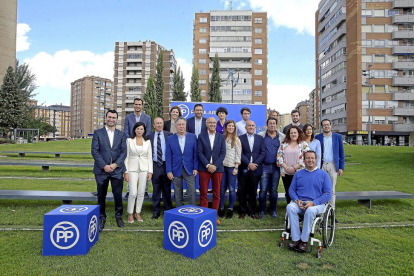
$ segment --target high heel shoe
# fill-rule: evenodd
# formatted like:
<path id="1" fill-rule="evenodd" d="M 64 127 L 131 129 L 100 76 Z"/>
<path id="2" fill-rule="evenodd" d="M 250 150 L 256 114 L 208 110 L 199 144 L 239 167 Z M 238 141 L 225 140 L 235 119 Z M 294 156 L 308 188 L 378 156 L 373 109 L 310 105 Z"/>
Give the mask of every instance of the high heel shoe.
<path id="1" fill-rule="evenodd" d="M 134 223 L 133 215 L 131 214 L 132 215 L 128 215 L 128 223 L 132 224 L 133 223 Z M 132 220 L 129 219 L 132 218 Z"/>
<path id="2" fill-rule="evenodd" d="M 135 216 L 138 222 L 143 222 L 143 221 L 142 217 L 141 217 L 137 215 Z"/>

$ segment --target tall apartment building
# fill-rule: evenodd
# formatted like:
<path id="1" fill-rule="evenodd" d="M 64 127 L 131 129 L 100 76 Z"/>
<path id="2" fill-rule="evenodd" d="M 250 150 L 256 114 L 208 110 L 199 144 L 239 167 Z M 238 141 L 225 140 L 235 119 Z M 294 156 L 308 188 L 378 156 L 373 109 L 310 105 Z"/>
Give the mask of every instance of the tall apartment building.
<path id="1" fill-rule="evenodd" d="M 125 116 L 134 112 L 134 98 L 139 98 L 144 99 L 144 95 L 146 90 L 148 80 L 150 76 L 155 79 L 158 54 L 163 50 L 164 71 L 163 69 L 164 91 L 163 103 L 164 109 L 164 119 L 168 118 L 170 104 L 172 97 L 173 75 L 174 68 L 176 64 L 175 56 L 173 50 L 167 50 L 162 46 L 153 41 L 140 41 L 138 42 L 116 42 L 115 47 L 114 82 L 114 89 L 116 93 L 116 109 L 120 116 L 118 120 L 118 129 L 123 129 L 124 121 Z"/>
<path id="2" fill-rule="evenodd" d="M 66 106 L 61 104 L 62 105 L 38 106 L 34 106 L 34 114 L 33 114 L 35 118 L 44 118 L 44 121 L 49 124 L 56 127 L 57 131 L 54 133 L 49 133 L 47 137 L 42 136 L 40 137 L 44 139 L 51 138 L 67 138 L 71 136 L 70 129 L 70 106 Z"/>
<path id="3" fill-rule="evenodd" d="M 309 104 L 308 100 L 307 100 L 299 102 L 296 106 L 295 109 L 299 110 L 300 114 L 300 124 L 304 125 L 308 123 L 308 114 Z"/>
<path id="4" fill-rule="evenodd" d="M 414 43 L 414 0 L 322 0 L 319 5 L 315 16 L 316 40 L 316 78 L 317 104 L 319 110 L 319 66 L 321 67 L 322 91 L 322 118 L 329 118 L 333 124 L 333 130 L 345 135 L 348 140 L 362 145 L 367 139 L 368 129 L 369 105 L 371 110 L 371 130 L 373 143 L 383 144 L 390 141 L 395 141 L 397 145 L 408 145 L 411 132 L 411 145 L 414 137 Z M 369 104 L 369 94 L 372 99 Z"/>
<path id="5" fill-rule="evenodd" d="M 105 115 L 106 111 L 115 107 L 115 95 L 113 89 L 113 84 L 112 80 L 95 76 L 86 76 L 71 83 L 71 105 L 70 110 L 71 122 L 70 127 L 71 133 L 71 137 L 77 138 L 82 137 L 86 137 L 92 135 L 93 131 L 104 126 L 105 120 Z"/>
<path id="6" fill-rule="evenodd" d="M 280 114 L 279 116 L 280 124 L 280 128 L 283 130 L 284 127 L 292 123 L 291 116 L 290 112 L 285 114 Z"/>
<path id="7" fill-rule="evenodd" d="M 15 67 L 16 51 L 16 45 L 17 11 L 17 0 L 9 0 L 7 1 L 1 1 L 0 12 L 0 50 L 0 85 L 3 81 L 3 78 L 9 65 Z"/>
<path id="8" fill-rule="evenodd" d="M 316 102 L 316 93 L 314 88 L 309 95 L 309 101 L 308 99 L 309 107 L 307 113 L 307 123 L 311 124 L 315 129 L 319 129 L 319 125 L 316 120 L 316 107 L 317 109 Z"/>
<path id="9" fill-rule="evenodd" d="M 237 86 L 233 88 L 233 103 L 254 103 L 267 104 L 267 55 L 268 51 L 267 44 L 267 12 L 254 12 L 246 10 L 222 10 L 220 11 L 215 11 L 196 13 L 195 16 L 193 34 L 193 64 L 199 69 L 199 82 L 203 101 L 208 101 L 208 87 L 215 55 L 218 54 L 220 65 L 220 76 L 224 81 L 220 89 L 224 103 L 231 103 L 232 95 L 232 86 L 230 81 L 226 83 L 228 75 L 227 69 L 235 71 L 234 77 L 240 76 Z"/>

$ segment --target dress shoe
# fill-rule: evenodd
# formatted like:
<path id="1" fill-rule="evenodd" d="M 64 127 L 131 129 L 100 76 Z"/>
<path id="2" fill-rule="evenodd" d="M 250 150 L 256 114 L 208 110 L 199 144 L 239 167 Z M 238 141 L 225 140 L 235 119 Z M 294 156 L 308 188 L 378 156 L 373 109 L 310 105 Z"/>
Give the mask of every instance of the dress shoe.
<path id="1" fill-rule="evenodd" d="M 259 215 L 260 220 L 261 219 L 265 218 L 265 212 L 260 212 Z"/>
<path id="2" fill-rule="evenodd" d="M 117 226 L 121 228 L 123 228 L 125 225 L 122 219 L 123 218 L 116 218 Z"/>
<path id="3" fill-rule="evenodd" d="M 150 193 L 146 192 L 145 191 L 144 198 L 149 198 L 149 194 Z"/>
<path id="4" fill-rule="evenodd" d="M 123 199 L 126 200 L 128 200 L 129 194 L 129 192 L 127 192 L 124 197 Z"/>
<path id="5" fill-rule="evenodd" d="M 299 241 L 294 241 L 286 246 L 290 249 L 297 249 L 299 245 L 301 242 L 301 240 L 297 240 Z"/>
<path id="6" fill-rule="evenodd" d="M 153 213 L 152 219 L 154 220 L 159 218 L 160 216 L 160 214 L 158 213 Z"/>
<path id="7" fill-rule="evenodd" d="M 253 214 L 249 216 L 253 219 L 259 219 L 259 217 L 254 214 Z"/>
<path id="8" fill-rule="evenodd" d="M 299 250 L 297 251 L 303 251 L 303 252 L 307 250 L 307 242 L 305 242 L 301 241 L 301 242 L 297 249 Z"/>
<path id="9" fill-rule="evenodd" d="M 90 193 L 94 196 L 98 196 L 98 191 L 95 191 Z"/>
<path id="10" fill-rule="evenodd" d="M 104 219 L 100 219 L 99 224 L 99 232 L 103 231 L 104 227 L 105 227 L 105 223 L 106 221 Z"/>
<path id="11" fill-rule="evenodd" d="M 338 224 L 339 222 L 335 217 L 335 224 Z"/>
<path id="12" fill-rule="evenodd" d="M 233 216 L 233 209 L 228 209 L 226 217 L 226 219 L 231 219 Z"/>
<path id="13" fill-rule="evenodd" d="M 143 220 L 141 216 L 138 216 L 136 213 L 136 216 L 135 216 L 138 222 L 143 222 Z"/>
<path id="14" fill-rule="evenodd" d="M 220 209 L 220 207 L 218 211 L 218 216 L 221 218 L 225 217 L 224 216 L 224 209 Z"/>
<path id="15" fill-rule="evenodd" d="M 128 214 L 128 223 L 132 224 L 133 222 L 134 224 L 134 219 L 132 214 Z"/>
<path id="16" fill-rule="evenodd" d="M 272 211 L 271 213 L 270 211 L 270 216 L 273 218 L 277 218 L 278 217 L 276 212 Z"/>
<path id="17" fill-rule="evenodd" d="M 220 225 L 221 223 L 221 222 L 218 218 L 216 222 L 217 222 L 217 225 Z"/>
<path id="18" fill-rule="evenodd" d="M 239 219 L 244 219 L 246 216 L 246 214 L 240 214 L 239 217 Z"/>

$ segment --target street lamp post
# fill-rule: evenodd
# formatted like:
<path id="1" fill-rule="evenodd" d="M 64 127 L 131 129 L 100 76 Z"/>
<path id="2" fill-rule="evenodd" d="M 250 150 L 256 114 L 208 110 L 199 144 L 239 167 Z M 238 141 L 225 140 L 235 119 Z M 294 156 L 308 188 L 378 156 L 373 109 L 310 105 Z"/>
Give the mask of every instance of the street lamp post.
<path id="1" fill-rule="evenodd" d="M 368 145 L 371 145 L 371 85 L 370 80 L 374 77 L 371 77 L 371 75 L 370 70 L 364 71 L 366 70 L 363 70 L 363 74 L 364 76 L 368 76 L 368 81 L 366 82 L 368 85 L 369 90 L 368 91 Z M 372 63 L 368 65 L 369 68 L 372 67 Z"/>

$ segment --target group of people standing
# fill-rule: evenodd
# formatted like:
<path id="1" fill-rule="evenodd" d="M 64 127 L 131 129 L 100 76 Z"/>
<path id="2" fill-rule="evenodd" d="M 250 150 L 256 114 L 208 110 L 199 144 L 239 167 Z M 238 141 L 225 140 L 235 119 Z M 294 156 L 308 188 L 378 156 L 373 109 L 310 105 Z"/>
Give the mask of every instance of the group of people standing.
<path id="1" fill-rule="evenodd" d="M 184 192 L 183 181 L 185 181 L 187 200 L 190 205 L 196 205 L 196 176 L 199 175 L 200 206 L 208 207 L 208 187 L 211 179 L 213 196 L 212 208 L 217 210 L 219 218 L 232 218 L 237 189 L 240 209 L 239 218 L 242 219 L 248 216 L 255 219 L 265 217 L 267 195 L 270 195 L 269 213 L 271 217 L 277 218 L 278 183 L 281 175 L 286 193 L 286 198 L 290 203 L 289 188 L 295 173 L 304 168 L 304 153 L 310 149 L 316 152 L 318 167 L 322 166 L 336 182 L 336 175 L 341 175 L 344 167 L 342 137 L 330 131 L 330 120 L 322 121 L 323 132 L 314 138 L 312 125 L 301 126 L 299 122 L 300 114 L 298 110 L 292 110 L 292 124 L 286 127 L 283 133 L 278 130 L 278 115 L 276 111 L 269 112 L 266 124 L 266 130 L 256 134 L 256 124 L 250 119 L 251 111 L 247 106 L 240 110 L 242 121 L 226 120 L 228 113 L 227 108 L 221 107 L 216 111 L 218 121 L 213 117 L 203 118 L 204 110 L 202 104 L 196 104 L 193 110 L 194 116 L 187 120 L 183 118 L 181 109 L 174 105 L 170 110 L 170 120 L 164 122 L 163 118 L 155 118 L 153 122 L 154 131 L 151 133 L 151 118 L 142 112 L 143 100 L 136 97 L 134 101 L 134 113 L 125 116 L 124 133 L 115 128 L 118 117 L 116 110 L 109 110 L 106 115 L 106 126 L 94 132 L 91 151 L 95 161 L 94 170 L 98 191 L 98 203 L 100 207 L 100 231 L 104 229 L 106 219 L 105 202 L 108 186 L 110 180 L 115 203 L 115 215 L 118 227 L 124 227 L 122 201 L 123 180 L 128 181 L 128 223 L 143 222 L 141 212 L 148 181 L 152 180 L 153 190 L 152 198 L 153 208 L 153 219 L 158 219 L 161 212 L 161 197 L 166 210 L 172 209 L 171 194 L 171 183 L 173 184 L 176 207 L 184 205 Z M 259 215 L 256 215 L 257 199 L 257 189 L 260 182 Z M 229 201 L 228 211 L 224 211 L 224 202 L 228 190 Z"/>

